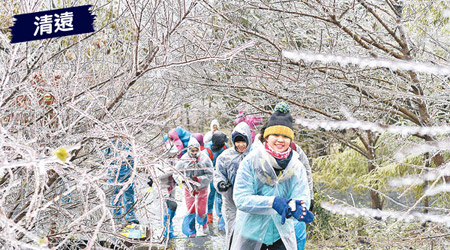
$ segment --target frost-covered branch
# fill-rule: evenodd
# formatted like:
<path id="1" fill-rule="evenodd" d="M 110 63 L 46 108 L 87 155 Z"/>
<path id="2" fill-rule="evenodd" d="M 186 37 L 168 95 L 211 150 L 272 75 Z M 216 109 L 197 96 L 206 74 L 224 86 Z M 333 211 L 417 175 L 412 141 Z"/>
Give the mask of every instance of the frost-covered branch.
<path id="1" fill-rule="evenodd" d="M 432 222 L 444 224 L 448 227 L 450 227 L 450 215 L 436 214 L 426 214 L 417 212 L 413 212 L 409 214 L 403 212 L 393 211 L 386 211 L 374 209 L 352 207 L 348 206 L 336 205 L 329 203 L 322 203 L 321 207 L 333 213 L 344 215 L 357 216 L 361 216 L 371 218 L 377 217 L 385 220 L 390 219 L 400 220 L 406 222 L 411 222 L 415 221 L 424 222 L 430 221 Z"/>
<path id="2" fill-rule="evenodd" d="M 430 171 L 422 175 L 407 176 L 399 178 L 395 178 L 390 181 L 389 185 L 393 187 L 397 187 L 415 185 L 419 185 L 425 182 L 426 181 L 433 181 L 439 178 L 445 177 L 446 176 L 450 176 L 450 164 L 445 164 L 438 169 L 436 170 Z M 435 191 L 431 191 L 429 192 L 433 192 Z"/>
<path id="3" fill-rule="evenodd" d="M 404 126 L 386 125 L 382 124 L 363 121 L 355 120 L 357 119 L 352 120 L 342 121 L 321 120 L 301 119 L 296 119 L 296 123 L 308 128 L 313 129 L 337 130 L 350 129 L 356 129 L 375 132 L 378 133 L 389 133 L 401 135 L 426 135 L 433 136 L 446 134 L 450 133 L 450 126 L 436 126 L 430 127 L 408 126 Z"/>
<path id="4" fill-rule="evenodd" d="M 283 51 L 282 53 L 284 57 L 288 58 L 294 61 L 298 61 L 302 60 L 306 62 L 311 62 L 334 63 L 339 64 L 343 66 L 352 65 L 350 64 L 357 66 L 361 68 L 387 68 L 393 71 L 399 70 L 412 71 L 416 72 L 440 75 L 450 75 L 450 67 L 427 63 L 388 59 L 376 58 L 370 58 L 346 56 L 339 56 L 320 53 L 305 52 L 295 51 Z"/>

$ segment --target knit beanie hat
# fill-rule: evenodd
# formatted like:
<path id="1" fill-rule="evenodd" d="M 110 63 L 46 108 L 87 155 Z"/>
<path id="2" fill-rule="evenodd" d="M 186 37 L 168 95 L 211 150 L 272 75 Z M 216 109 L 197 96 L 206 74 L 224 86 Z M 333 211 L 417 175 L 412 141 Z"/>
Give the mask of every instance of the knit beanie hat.
<path id="1" fill-rule="evenodd" d="M 288 137 L 292 140 L 294 139 L 294 135 L 292 123 L 293 123 L 293 119 L 290 114 L 290 110 L 288 102 L 280 102 L 275 106 L 275 110 L 270 119 L 264 132 L 263 138 L 267 138 L 270 135 L 274 134 L 281 135 Z"/>

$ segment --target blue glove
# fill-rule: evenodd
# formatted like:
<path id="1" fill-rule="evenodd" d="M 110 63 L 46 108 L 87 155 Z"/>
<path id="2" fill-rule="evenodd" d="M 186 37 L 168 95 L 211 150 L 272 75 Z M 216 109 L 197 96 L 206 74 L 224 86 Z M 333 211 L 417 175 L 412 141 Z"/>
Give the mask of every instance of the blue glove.
<path id="1" fill-rule="evenodd" d="M 287 199 L 282 197 L 276 196 L 273 202 L 272 207 L 273 209 L 277 211 L 277 213 L 281 215 L 281 223 L 282 225 L 285 223 L 286 219 L 287 218 L 291 217 L 291 209 L 288 204 L 291 199 Z"/>
<path id="2" fill-rule="evenodd" d="M 302 206 L 302 201 L 296 200 L 295 202 L 296 206 L 296 210 L 292 212 L 292 216 L 298 220 L 303 222 L 308 223 L 312 222 L 314 219 L 314 214 L 306 208 L 307 207 Z"/>

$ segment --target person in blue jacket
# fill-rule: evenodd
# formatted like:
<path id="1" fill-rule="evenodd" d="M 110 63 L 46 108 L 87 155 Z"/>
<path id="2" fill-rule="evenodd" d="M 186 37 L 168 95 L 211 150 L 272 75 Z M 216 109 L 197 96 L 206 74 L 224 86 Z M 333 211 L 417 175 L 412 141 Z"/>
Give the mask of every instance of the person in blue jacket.
<path id="1" fill-rule="evenodd" d="M 264 133 L 265 142 L 251 151 L 243 160 L 238 168 L 233 190 L 233 198 L 238 209 L 236 217 L 231 249 L 257 250 L 262 249 L 298 249 L 296 236 L 295 225 L 299 220 L 308 223 L 314 219 L 314 215 L 308 210 L 310 203 L 310 191 L 305 169 L 299 159 L 298 153 L 290 147 L 294 135 L 292 123 L 292 117 L 289 112 L 289 105 L 283 102 L 276 105 L 275 110 L 269 121 Z"/>
<path id="2" fill-rule="evenodd" d="M 310 198 L 311 198 L 309 210 L 312 212 L 314 203 L 313 188 L 313 181 L 311 168 L 307 157 L 303 150 L 294 142 L 291 142 L 291 148 L 296 151 L 299 155 L 299 159 L 303 166 L 306 172 L 309 187 L 310 191 Z M 298 250 L 304 250 L 305 246 L 307 234 L 306 233 L 306 226 L 305 222 L 301 221 L 297 221 L 294 226 L 296 233 Z M 255 141 L 253 145 L 257 147 L 261 145 L 265 142 L 265 140 L 262 135 L 264 134 L 266 126 L 261 128 L 261 133 L 255 136 Z"/>
<path id="3" fill-rule="evenodd" d="M 219 218 L 218 223 L 218 230 L 224 232 L 225 232 L 225 222 L 222 216 L 222 196 L 216 190 L 212 181 L 210 184 L 210 191 L 208 197 L 208 224 L 213 224 L 213 214 L 214 202 L 215 204 L 215 208 L 216 214 Z M 205 145 L 205 150 L 208 155 L 212 161 L 214 168 L 215 168 L 217 158 L 229 147 L 226 143 L 228 140 L 227 136 L 221 131 L 216 131 L 212 136 L 211 141 Z"/>
<path id="4" fill-rule="evenodd" d="M 114 208 L 113 215 L 118 222 L 125 214 L 125 219 L 128 223 L 139 224 L 139 220 L 136 218 L 134 207 L 135 199 L 134 182 L 126 184 L 131 176 L 134 166 L 134 158 L 131 153 L 131 144 L 126 143 L 124 139 L 112 141 L 112 145 L 103 151 L 106 158 L 110 162 L 110 167 L 108 171 L 110 176 L 107 182 L 115 184 L 113 194 L 111 197 L 111 203 Z M 116 197 L 122 192 L 119 198 Z"/>

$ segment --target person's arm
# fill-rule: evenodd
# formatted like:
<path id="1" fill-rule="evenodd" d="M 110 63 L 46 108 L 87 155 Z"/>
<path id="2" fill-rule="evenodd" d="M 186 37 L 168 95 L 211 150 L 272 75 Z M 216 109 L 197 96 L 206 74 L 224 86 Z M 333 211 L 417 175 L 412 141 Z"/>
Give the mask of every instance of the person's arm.
<path id="1" fill-rule="evenodd" d="M 212 135 L 211 131 L 209 131 L 205 134 L 204 139 L 204 144 L 206 148 L 206 144 L 210 142 L 211 142 L 212 136 Z"/>
<path id="2" fill-rule="evenodd" d="M 229 179 L 227 175 L 225 159 L 225 156 L 223 152 L 217 159 L 216 162 L 216 168 L 214 172 L 213 180 L 215 189 L 221 194 L 229 191 L 231 187 L 231 184 Z M 227 190 L 223 190 L 223 189 L 218 187 L 219 183 L 223 183 L 224 186 L 225 184 L 228 188 Z"/>
<path id="3" fill-rule="evenodd" d="M 200 182 L 199 181 L 200 184 L 199 189 L 203 189 L 208 187 L 213 178 L 213 167 L 212 162 L 208 156 L 205 155 L 207 154 L 202 153 L 201 158 L 202 156 L 201 165 L 202 163 L 201 168 L 203 168 L 204 172 L 204 174 L 200 176 L 196 176 L 199 178 Z"/>
<path id="4" fill-rule="evenodd" d="M 272 204 L 275 196 L 268 196 L 256 195 L 254 189 L 255 184 L 256 186 L 255 174 L 252 168 L 252 162 L 250 158 L 242 161 L 238 169 L 233 189 L 233 198 L 235 202 L 238 209 L 245 212 L 255 214 L 273 214 L 277 212 L 272 208 Z"/>
<path id="5" fill-rule="evenodd" d="M 177 171 L 174 172 L 173 175 L 174 180 L 179 184 L 181 184 L 184 180 L 185 182 L 185 177 L 179 174 L 179 171 L 181 174 L 185 174 L 182 172 L 184 172 L 183 170 L 185 167 L 186 162 L 183 161 L 183 157 L 181 160 L 176 163 L 175 168 Z"/>
<path id="6" fill-rule="evenodd" d="M 310 191 L 310 195 L 311 199 L 314 199 L 313 186 L 313 182 L 311 166 L 310 167 L 309 161 L 306 155 L 302 149 L 297 145 L 296 144 L 297 150 L 297 151 L 299 154 L 299 158 L 300 162 L 304 165 L 306 172 L 308 183 Z"/>
<path id="7" fill-rule="evenodd" d="M 310 189 L 309 189 L 307 177 L 305 168 L 301 167 L 299 173 L 294 174 L 291 178 L 293 178 L 293 179 L 290 183 L 289 191 L 290 190 L 291 190 L 289 199 L 290 198 L 294 200 L 300 200 L 305 202 L 305 206 L 309 209 L 310 205 Z"/>

